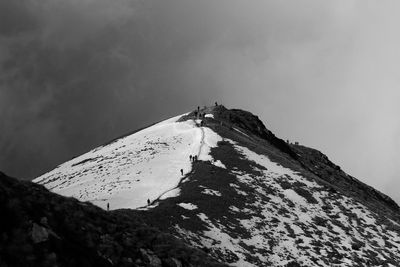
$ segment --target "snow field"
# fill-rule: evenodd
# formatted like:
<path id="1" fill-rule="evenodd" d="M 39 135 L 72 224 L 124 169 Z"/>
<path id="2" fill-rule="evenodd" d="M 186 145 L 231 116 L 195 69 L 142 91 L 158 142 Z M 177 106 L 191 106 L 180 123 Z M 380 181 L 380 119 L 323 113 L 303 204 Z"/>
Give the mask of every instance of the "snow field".
<path id="1" fill-rule="evenodd" d="M 216 166 L 224 167 L 221 162 L 215 162 L 209 153 L 212 147 L 216 147 L 218 141 L 223 139 L 210 129 L 203 127 L 198 127 L 198 123 L 192 120 L 177 122 L 184 114 L 161 122 L 128 136 L 124 137 L 104 146 L 99 147 L 87 153 L 73 159 L 59 166 L 55 169 L 37 178 L 33 181 L 42 184 L 54 192 L 66 196 L 71 196 L 83 201 L 89 201 L 105 210 L 108 202 L 111 209 L 130 208 L 145 208 L 148 200 L 152 201 L 177 196 L 180 192 L 178 185 L 184 175 L 191 171 L 190 155 L 197 155 L 199 160 L 210 161 Z M 182 177 L 180 170 L 184 172 Z"/>
<path id="2" fill-rule="evenodd" d="M 105 146 L 95 149 L 60 166 L 54 170 L 35 180 L 37 182 L 42 183 L 53 191 L 66 196 L 72 196 L 84 201 L 89 201 L 103 208 L 110 202 L 110 209 L 129 208 L 136 208 L 147 205 L 147 198 L 152 201 L 170 189 L 176 187 L 182 177 L 179 169 L 184 169 L 184 174 L 191 171 L 191 164 L 189 160 L 189 155 L 197 153 L 200 148 L 201 132 L 192 121 L 176 122 L 180 115 L 157 124 Z M 171 197 L 180 191 L 171 191 L 166 195 Z"/>

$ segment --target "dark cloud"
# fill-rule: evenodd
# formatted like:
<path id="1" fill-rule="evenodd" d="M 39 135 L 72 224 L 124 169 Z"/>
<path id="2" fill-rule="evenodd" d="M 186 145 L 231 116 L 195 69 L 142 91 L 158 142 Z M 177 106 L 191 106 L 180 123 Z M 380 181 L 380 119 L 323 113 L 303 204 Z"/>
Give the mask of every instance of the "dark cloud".
<path id="1" fill-rule="evenodd" d="M 105 0 L 0 0 L 0 169 L 16 176 L 31 178 L 70 158 L 119 135 L 147 124 L 191 109 L 196 106 L 221 101 L 228 106 L 247 109 L 259 115 L 271 130 L 284 138 L 295 139 L 307 145 L 319 148 L 351 174 L 400 200 L 394 189 L 400 184 L 397 175 L 400 171 L 396 159 L 400 156 L 398 119 L 399 79 L 400 36 L 396 27 L 399 23 L 394 2 L 377 3 L 373 1 L 340 1 L 328 2 L 308 0 L 301 1 L 177 0 L 157 1 Z"/>
<path id="2" fill-rule="evenodd" d="M 21 0 L 14 1 L 0 1 L 0 35 L 9 37 L 17 35 L 24 32 L 27 32 L 37 27 L 38 22 L 36 18 L 32 15 L 27 5 L 27 1 Z"/>
<path id="3" fill-rule="evenodd" d="M 16 176 L 33 177 L 68 158 L 125 132 L 189 109 L 203 100 L 208 101 L 213 98 L 212 88 L 203 80 L 201 86 L 191 88 L 190 82 L 181 77 L 185 60 L 196 52 L 196 47 L 205 39 L 190 25 L 175 17 L 176 13 L 150 2 L 112 1 L 13 1 L 1 2 L 1 12 L 8 16 L 0 16 L 2 53 L 1 64 L 0 118 L 2 122 L 0 168 Z M 202 99 L 203 94 L 209 96 Z"/>

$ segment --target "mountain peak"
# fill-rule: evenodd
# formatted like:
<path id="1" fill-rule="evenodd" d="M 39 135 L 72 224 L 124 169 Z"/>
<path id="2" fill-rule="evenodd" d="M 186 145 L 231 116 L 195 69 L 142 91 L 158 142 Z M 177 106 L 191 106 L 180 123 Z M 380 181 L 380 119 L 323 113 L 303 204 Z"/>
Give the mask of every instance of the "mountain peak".
<path id="1" fill-rule="evenodd" d="M 35 180 L 56 192 L 93 203 L 105 209 L 108 202 L 112 209 L 126 208 L 126 212 L 138 215 L 149 224 L 171 233 L 195 247 L 205 251 L 220 261 L 237 266 L 320 266 L 380 266 L 384 264 L 398 266 L 400 262 L 400 217 L 398 205 L 388 197 L 344 172 L 319 151 L 295 144 L 290 144 L 275 136 L 258 117 L 247 111 L 226 108 L 219 105 L 200 108 L 156 124 L 97 148 L 60 166 Z"/>

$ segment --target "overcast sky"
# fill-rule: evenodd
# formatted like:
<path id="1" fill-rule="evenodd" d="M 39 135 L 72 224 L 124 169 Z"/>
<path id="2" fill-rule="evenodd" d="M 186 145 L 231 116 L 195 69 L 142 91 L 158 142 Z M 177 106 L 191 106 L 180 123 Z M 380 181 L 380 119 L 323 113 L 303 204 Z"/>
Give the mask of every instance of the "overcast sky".
<path id="1" fill-rule="evenodd" d="M 400 203 L 400 119 L 400 29 L 400 1 L 336 1 L 188 0 L 146 0 L 142 1 L 122 0 L 0 0 L 0 170 L 17 177 L 32 178 L 71 158 L 126 132 L 218 100 L 229 108 L 242 108 L 257 114 L 276 135 L 319 149 L 350 174 L 386 193 Z"/>

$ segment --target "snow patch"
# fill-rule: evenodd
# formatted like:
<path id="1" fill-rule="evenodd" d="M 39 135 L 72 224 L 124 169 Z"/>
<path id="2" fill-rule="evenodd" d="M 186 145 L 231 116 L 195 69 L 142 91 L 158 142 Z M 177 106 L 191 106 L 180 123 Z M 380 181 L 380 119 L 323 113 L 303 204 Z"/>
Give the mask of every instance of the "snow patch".
<path id="1" fill-rule="evenodd" d="M 303 206 L 305 206 L 309 205 L 305 199 L 301 196 L 297 194 L 294 190 L 290 189 L 285 189 L 287 190 L 283 190 L 283 193 L 287 199 L 291 200 L 293 203 L 297 203 Z"/>
<path id="2" fill-rule="evenodd" d="M 226 169 L 226 166 L 219 160 L 215 160 L 217 161 L 213 161 L 212 164 L 218 167 Z"/>
<path id="3" fill-rule="evenodd" d="M 198 208 L 197 206 L 191 203 L 181 203 L 177 204 L 177 205 L 185 209 L 190 210 L 194 210 Z"/>
<path id="4" fill-rule="evenodd" d="M 209 195 L 218 196 L 222 196 L 220 192 L 215 190 L 209 189 L 203 189 L 201 193 Z"/>

